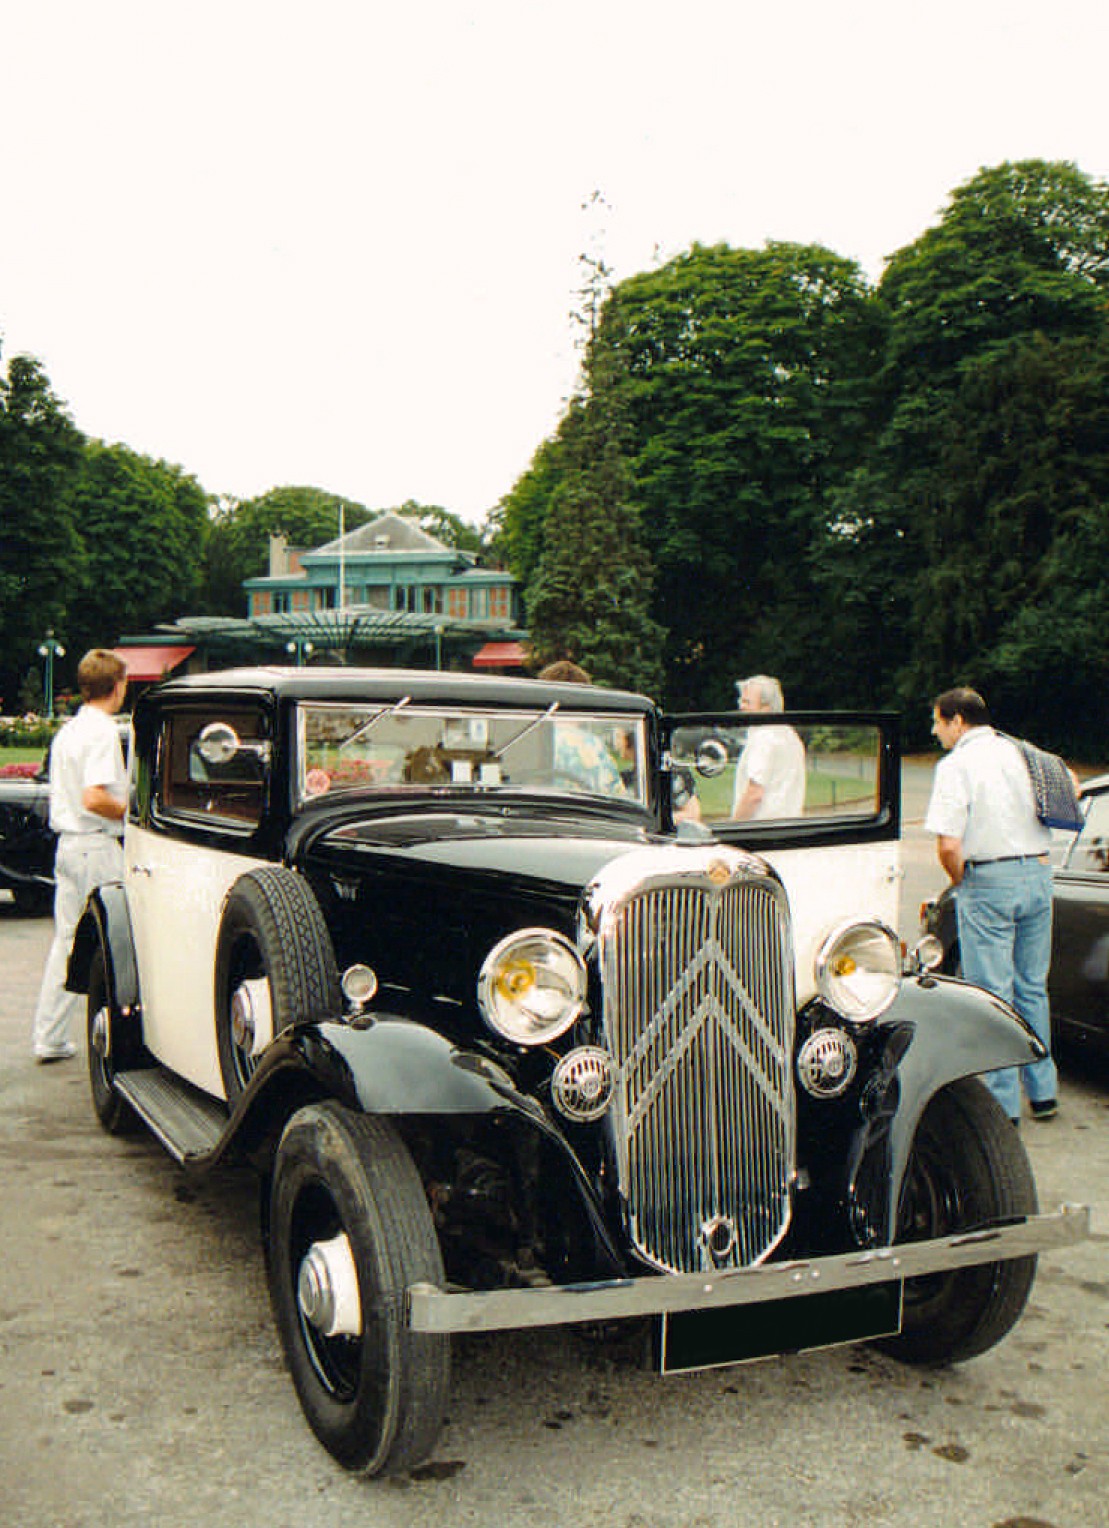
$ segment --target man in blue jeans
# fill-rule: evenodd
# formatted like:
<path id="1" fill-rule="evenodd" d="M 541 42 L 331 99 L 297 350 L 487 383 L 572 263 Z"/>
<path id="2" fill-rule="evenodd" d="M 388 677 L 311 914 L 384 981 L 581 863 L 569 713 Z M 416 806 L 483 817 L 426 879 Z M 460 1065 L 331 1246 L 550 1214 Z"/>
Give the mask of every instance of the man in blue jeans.
<path id="1" fill-rule="evenodd" d="M 992 729 L 983 697 L 970 688 L 946 690 L 934 703 L 932 732 L 947 754 L 937 765 L 925 828 L 936 835 L 939 860 L 955 887 L 962 976 L 1012 1004 L 1046 1046 L 1050 1047 L 1050 1013 L 1046 986 L 1051 954 L 1052 882 L 1049 863 L 1050 831 L 1038 821 L 1029 773 L 1017 746 Z M 1057 1071 L 1050 1055 L 1039 1063 L 987 1073 L 984 1080 L 1015 1124 L 1020 1122 L 1022 1080 L 1034 1119 L 1048 1119 L 1056 1114 Z"/>

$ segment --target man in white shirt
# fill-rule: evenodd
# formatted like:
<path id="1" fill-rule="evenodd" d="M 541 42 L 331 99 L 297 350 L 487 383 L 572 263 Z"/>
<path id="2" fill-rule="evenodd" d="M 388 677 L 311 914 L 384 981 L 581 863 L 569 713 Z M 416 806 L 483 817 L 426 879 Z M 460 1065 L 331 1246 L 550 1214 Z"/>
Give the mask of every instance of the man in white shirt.
<path id="1" fill-rule="evenodd" d="M 733 818 L 744 820 L 782 819 L 800 816 L 803 811 L 806 781 L 806 765 L 804 745 L 795 730 L 785 725 L 752 727 L 737 764 L 732 814 Z M 738 684 L 740 710 L 752 713 L 784 711 L 784 697 L 779 680 L 760 674 Z"/>
<path id="2" fill-rule="evenodd" d="M 33 1053 L 39 1062 L 63 1061 L 76 1053 L 69 1029 L 80 1010 L 81 998 L 65 989 L 66 970 L 75 930 L 90 891 L 100 883 L 122 877 L 121 833 L 125 807 L 126 776 L 118 729 L 113 718 L 120 711 L 127 691 L 127 666 L 108 649 L 92 649 L 78 665 L 78 684 L 85 703 L 55 736 L 50 753 L 50 825 L 58 835 L 55 865 L 55 929 L 33 1022 Z"/>
<path id="3" fill-rule="evenodd" d="M 936 835 L 939 861 L 956 887 L 957 920 L 963 977 L 1013 1004 L 1046 1046 L 1050 1047 L 1050 1013 L 1046 986 L 1051 954 L 1052 882 L 1048 856 L 1051 832 L 1038 821 L 1029 773 L 1018 747 L 992 729 L 983 698 L 974 690 L 961 688 L 944 692 L 934 703 L 932 731 L 947 754 L 937 765 L 925 828 Z M 1056 1068 L 1050 1056 L 1037 1063 L 990 1073 L 984 1079 L 1013 1121 L 1020 1123 L 1022 1079 L 1034 1118 L 1046 1119 L 1056 1114 Z"/>

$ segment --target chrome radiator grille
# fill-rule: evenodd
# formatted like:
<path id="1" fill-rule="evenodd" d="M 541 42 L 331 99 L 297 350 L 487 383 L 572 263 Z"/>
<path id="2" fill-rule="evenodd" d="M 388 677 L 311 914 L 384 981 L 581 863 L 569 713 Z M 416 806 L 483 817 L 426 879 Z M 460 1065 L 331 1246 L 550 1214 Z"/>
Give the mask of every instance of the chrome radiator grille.
<path id="1" fill-rule="evenodd" d="M 648 1262 L 672 1272 L 747 1266 L 766 1256 L 787 1229 L 794 1153 L 794 1099 L 792 1073 L 794 1018 L 792 954 L 785 894 L 746 855 L 715 850 L 675 850 L 689 868 L 677 875 L 671 862 L 663 872 L 657 851 L 639 884 L 630 883 L 625 860 L 615 896 L 598 886 L 594 909 L 602 972 L 605 1035 L 620 1076 L 613 1121 L 618 1169 L 633 1245 Z"/>

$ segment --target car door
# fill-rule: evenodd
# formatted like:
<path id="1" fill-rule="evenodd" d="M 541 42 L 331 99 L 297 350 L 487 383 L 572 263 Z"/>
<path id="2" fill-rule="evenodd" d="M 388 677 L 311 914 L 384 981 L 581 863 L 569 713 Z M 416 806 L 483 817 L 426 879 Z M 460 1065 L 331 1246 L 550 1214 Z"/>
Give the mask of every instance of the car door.
<path id="1" fill-rule="evenodd" d="M 799 1000 L 803 1001 L 815 991 L 813 976 L 817 951 L 833 924 L 850 919 L 875 919 L 897 930 L 901 889 L 898 731 L 896 717 L 888 713 L 736 712 L 663 717 L 663 758 L 671 780 L 673 817 L 680 837 L 703 833 L 762 854 L 779 874 L 788 894 L 792 916 Z M 750 781 L 763 785 L 760 801 L 765 809 L 750 812 Z"/>
<path id="2" fill-rule="evenodd" d="M 1052 964 L 1049 983 L 1053 1019 L 1057 1024 L 1081 1031 L 1109 1044 L 1109 787 L 1091 796 L 1085 822 L 1054 877 L 1054 919 Z"/>
<path id="3" fill-rule="evenodd" d="M 267 779 L 258 750 L 266 747 L 264 720 L 259 712 L 224 704 L 215 709 L 188 707 L 167 711 L 162 719 L 151 810 L 143 824 L 129 823 L 125 837 L 125 878 L 140 978 L 144 1043 L 158 1061 L 196 1086 L 218 1097 L 224 1094 L 217 1047 L 214 989 L 215 956 L 224 901 L 233 883 L 249 869 L 267 862 L 255 850 L 256 830 L 262 816 Z M 230 726 L 247 747 L 221 763 L 203 758 L 201 735 L 212 725 Z"/>

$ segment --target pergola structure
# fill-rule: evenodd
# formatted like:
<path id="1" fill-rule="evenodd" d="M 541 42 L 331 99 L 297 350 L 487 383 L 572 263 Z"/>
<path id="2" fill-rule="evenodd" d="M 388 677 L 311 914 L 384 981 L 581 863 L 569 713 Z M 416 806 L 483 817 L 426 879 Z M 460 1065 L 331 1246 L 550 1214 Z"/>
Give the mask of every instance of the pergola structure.
<path id="1" fill-rule="evenodd" d="M 463 620 L 438 614 L 354 606 L 345 608 L 259 614 L 243 618 L 216 616 L 187 616 L 158 628 L 159 635 L 191 643 L 202 655 L 206 668 L 225 667 L 240 663 L 366 663 L 372 650 L 386 666 L 489 668 L 521 669 L 526 661 L 525 633 L 482 621 Z"/>

